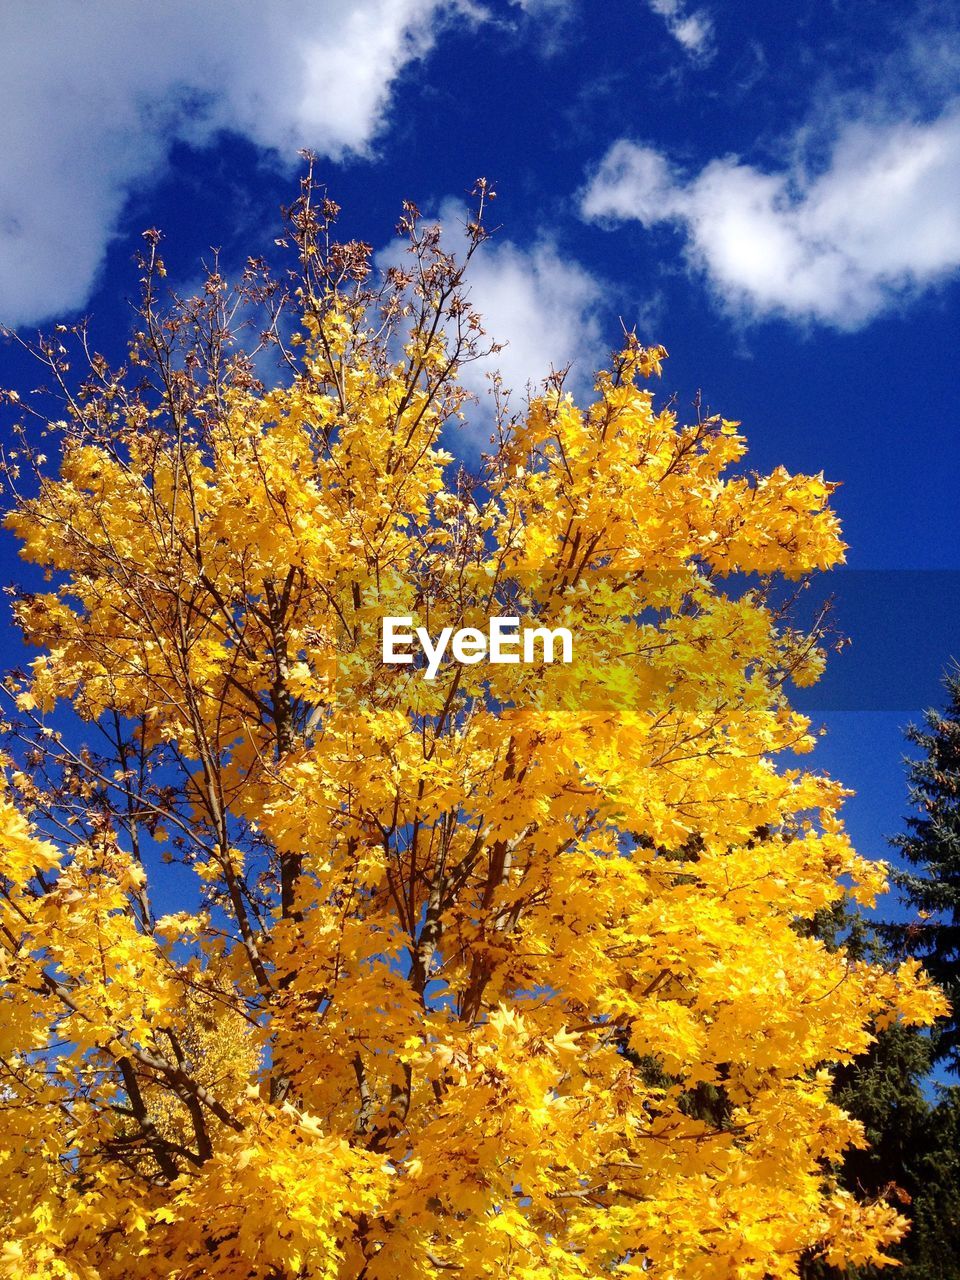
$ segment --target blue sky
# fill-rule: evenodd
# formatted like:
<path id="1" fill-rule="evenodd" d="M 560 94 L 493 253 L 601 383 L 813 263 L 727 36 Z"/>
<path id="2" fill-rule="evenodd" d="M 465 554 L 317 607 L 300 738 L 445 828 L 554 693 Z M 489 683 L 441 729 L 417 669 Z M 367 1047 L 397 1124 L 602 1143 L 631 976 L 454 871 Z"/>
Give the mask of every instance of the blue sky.
<path id="1" fill-rule="evenodd" d="M 517 391 L 571 360 L 573 384 L 583 390 L 620 332 L 620 319 L 670 350 L 662 387 L 685 407 L 699 387 L 709 408 L 743 421 L 757 470 L 781 463 L 843 482 L 836 496 L 855 573 L 835 575 L 839 622 L 853 641 L 832 684 L 808 704 L 830 731 L 819 752 L 822 765 L 859 789 L 848 818 L 864 852 L 880 854 L 905 805 L 900 726 L 939 698 L 938 673 L 960 650 L 957 405 L 960 274 L 960 9 L 953 4 L 869 3 L 721 4 L 715 0 L 263 0 L 258 4 L 58 0 L 0 10 L 0 321 L 26 330 L 88 311 L 102 349 L 121 344 L 137 279 L 131 261 L 145 226 L 160 226 L 173 282 L 188 285 L 210 245 L 221 246 L 228 270 L 273 244 L 280 204 L 293 196 L 299 147 L 315 149 L 331 193 L 344 207 L 342 230 L 388 252 L 402 198 L 441 220 L 454 247 L 463 200 L 479 174 L 494 181 L 499 232 L 473 263 L 472 295 L 504 349 L 498 363 Z M 10 347 L 0 347 L 0 382 L 24 390 L 30 378 Z M 3 582 L 22 575 L 11 542 L 3 542 Z M 483 438 L 483 411 L 461 446 L 468 458 Z"/>

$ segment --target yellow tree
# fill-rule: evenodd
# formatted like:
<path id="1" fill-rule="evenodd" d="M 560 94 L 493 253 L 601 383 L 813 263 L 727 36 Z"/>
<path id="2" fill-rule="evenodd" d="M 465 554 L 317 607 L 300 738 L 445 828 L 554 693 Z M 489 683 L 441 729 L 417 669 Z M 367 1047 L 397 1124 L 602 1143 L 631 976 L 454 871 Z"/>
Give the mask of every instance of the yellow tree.
<path id="1" fill-rule="evenodd" d="M 446 447 L 467 407 L 457 374 L 484 346 L 457 264 L 408 206 L 409 264 L 375 283 L 365 244 L 333 242 L 334 206 L 307 176 L 288 218 L 298 269 L 279 283 L 255 260 L 235 289 L 213 268 L 199 297 L 162 301 L 158 235 L 147 233 L 141 310 L 123 367 L 108 366 L 79 327 L 33 347 L 59 406 L 7 396 L 21 438 L 7 458 L 9 525 L 50 589 L 15 597 L 16 622 L 40 656 L 9 678 L 7 780 L 0 818 L 0 1274 L 10 1280 L 228 1277 L 270 1280 L 653 1276 L 676 1279 L 789 1277 L 811 1252 L 838 1264 L 878 1259 L 904 1226 L 886 1203 L 860 1204 L 837 1186 L 830 1167 L 862 1131 L 830 1101 L 830 1066 L 864 1050 L 878 1024 L 930 1021 L 943 1003 L 912 962 L 892 972 L 826 949 L 801 923 L 846 893 L 869 902 L 884 883 L 882 870 L 853 853 L 838 816 L 844 790 L 797 761 L 813 744 L 809 723 L 787 705 L 786 682 L 815 679 L 823 654 L 773 603 L 772 583 L 836 565 L 844 553 L 823 477 L 736 474 L 745 446 L 735 424 L 715 417 L 685 425 L 647 389 L 665 353 L 629 339 L 581 408 L 556 377 L 513 418 L 501 404 L 491 453 L 477 477 L 458 472 Z M 384 617 L 437 634 L 506 618 L 571 633 L 574 660 L 549 662 L 542 635 L 532 662 L 490 663 L 465 647 L 437 664 L 385 662 Z M 482 182 L 466 259 L 484 240 Z M 50 467 L 37 433 L 55 439 Z"/>

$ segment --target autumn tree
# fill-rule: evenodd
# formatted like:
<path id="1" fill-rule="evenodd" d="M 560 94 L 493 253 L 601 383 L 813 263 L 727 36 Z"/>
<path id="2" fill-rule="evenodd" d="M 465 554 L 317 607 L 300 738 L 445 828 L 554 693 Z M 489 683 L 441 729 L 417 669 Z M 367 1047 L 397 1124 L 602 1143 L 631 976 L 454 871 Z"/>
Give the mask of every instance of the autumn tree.
<path id="1" fill-rule="evenodd" d="M 335 208 L 308 174 L 288 220 L 294 274 L 275 278 L 256 260 L 233 288 L 215 266 L 198 297 L 164 299 L 157 234 L 147 234 L 141 307 L 124 363 L 108 363 L 80 325 L 33 346 L 53 402 L 8 400 L 18 440 L 6 457 L 11 529 L 48 582 L 14 598 L 15 620 L 38 656 L 11 678 L 0 868 L 1 1275 L 17 1280 L 230 1277 L 270 1280 L 634 1276 L 692 1279 L 791 1277 L 811 1250 L 831 1263 L 876 1261 L 905 1230 L 893 1207 L 845 1191 L 830 1168 L 864 1132 L 831 1098 L 831 1065 L 861 1054 L 884 1023 L 930 1021 L 944 1006 L 914 961 L 884 967 L 831 948 L 797 924 L 847 895 L 872 902 L 884 872 L 855 855 L 838 816 L 843 787 L 798 763 L 814 736 L 787 700 L 788 681 L 815 679 L 822 655 L 772 602 L 771 584 L 837 564 L 844 552 L 823 477 L 738 473 L 745 446 L 735 423 L 698 414 L 686 424 L 647 387 L 666 353 L 629 338 L 579 407 L 558 375 L 518 411 L 499 395 L 491 453 L 476 477 L 459 470 L 448 447 L 469 408 L 458 374 L 486 343 L 456 262 L 407 206 L 408 262 L 375 279 L 367 245 L 334 241 Z M 574 662 L 497 665 L 446 660 L 432 681 L 421 663 L 384 664 L 379 629 L 388 614 L 439 632 L 513 616 L 575 635 Z M 482 246 L 487 187 L 481 182 L 465 260 Z"/>

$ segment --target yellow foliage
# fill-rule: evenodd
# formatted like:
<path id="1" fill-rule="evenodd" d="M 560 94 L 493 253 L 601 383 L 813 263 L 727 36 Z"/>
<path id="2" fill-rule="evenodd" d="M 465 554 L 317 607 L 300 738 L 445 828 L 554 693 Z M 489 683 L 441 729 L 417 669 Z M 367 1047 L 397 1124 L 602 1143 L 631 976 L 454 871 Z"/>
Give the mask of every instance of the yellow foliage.
<path id="1" fill-rule="evenodd" d="M 836 566 L 844 552 L 824 477 L 732 473 L 747 447 L 735 424 L 718 418 L 685 425 L 644 386 L 667 352 L 630 341 L 581 407 L 555 381 L 499 433 L 480 483 L 457 478 L 442 440 L 464 408 L 456 375 L 473 338 L 457 270 L 411 220 L 418 275 L 379 296 L 385 328 L 372 318 L 361 245 L 324 249 L 301 205 L 301 331 L 277 387 L 261 387 L 242 353 L 229 362 L 202 336 L 220 313 L 221 283 L 163 328 L 149 290 L 131 360 L 160 374 L 154 394 L 99 369 L 70 408 L 59 472 L 18 497 L 8 520 L 28 560 L 52 572 L 52 590 L 17 601 L 18 624 L 42 654 L 14 695 L 37 737 L 0 803 L 0 1212 L 5 1280 L 245 1280 L 645 1276 L 674 1280 L 790 1278 L 807 1249 L 834 1263 L 876 1261 L 904 1229 L 892 1208 L 861 1205 L 831 1182 L 830 1166 L 863 1132 L 831 1102 L 829 1066 L 863 1052 L 885 1020 L 932 1021 L 944 1003 L 914 963 L 891 973 L 828 949 L 799 924 L 848 893 L 871 902 L 884 872 L 854 853 L 838 816 L 843 788 L 794 762 L 814 741 L 784 693 L 786 679 L 815 680 L 823 655 L 773 608 L 769 580 Z M 379 618 L 405 615 L 430 628 L 479 626 L 499 613 L 573 631 L 575 661 L 535 666 L 443 663 L 436 680 L 380 660 Z M 62 702 L 103 740 L 50 727 Z"/>

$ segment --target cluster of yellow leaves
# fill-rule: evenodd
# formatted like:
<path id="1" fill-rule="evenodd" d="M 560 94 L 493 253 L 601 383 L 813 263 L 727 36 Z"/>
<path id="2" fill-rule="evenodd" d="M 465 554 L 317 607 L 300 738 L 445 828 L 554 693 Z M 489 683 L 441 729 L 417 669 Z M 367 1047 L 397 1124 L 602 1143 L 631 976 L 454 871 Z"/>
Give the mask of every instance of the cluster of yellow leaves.
<path id="1" fill-rule="evenodd" d="M 851 892 L 867 902 L 883 887 L 883 871 L 854 853 L 837 815 L 843 788 L 791 761 L 814 740 L 783 694 L 787 677 L 816 678 L 817 651 L 779 618 L 766 593 L 766 575 L 797 576 L 838 563 L 844 551 L 823 477 L 728 475 L 746 450 L 735 424 L 718 419 L 683 427 L 642 384 L 666 353 L 630 345 L 584 411 L 557 390 L 532 401 L 476 490 L 454 483 L 438 435 L 446 412 L 418 371 L 443 367 L 443 342 L 433 338 L 394 363 L 373 358 L 363 316 L 335 303 L 306 317 L 301 374 L 267 395 L 217 387 L 192 426 L 173 431 L 162 415 L 115 445 L 95 432 L 70 437 L 60 472 L 9 517 L 29 559 L 61 575 L 62 586 L 17 608 L 26 639 L 43 648 L 19 707 L 38 717 L 65 698 L 86 721 L 115 715 L 157 778 L 129 810 L 58 852 L 7 802 L 2 812 L 3 1053 L 0 1275 L 10 1280 L 221 1277 L 356 1280 L 657 1275 L 665 1280 L 792 1277 L 806 1250 L 835 1263 L 877 1261 L 904 1226 L 891 1207 L 859 1204 L 833 1184 L 829 1166 L 863 1132 L 831 1102 L 829 1065 L 862 1052 L 884 1019 L 929 1023 L 944 1006 L 915 964 L 892 973 L 831 950 L 799 924 Z M 379 661 L 379 618 L 406 613 L 435 632 L 513 613 L 574 632 L 577 658 L 570 666 L 444 666 L 437 680 Z M 151 921 L 145 893 L 173 906 L 160 858 L 130 842 L 149 817 L 179 834 L 203 904 Z"/>

